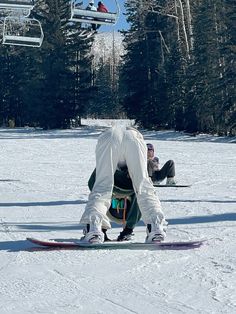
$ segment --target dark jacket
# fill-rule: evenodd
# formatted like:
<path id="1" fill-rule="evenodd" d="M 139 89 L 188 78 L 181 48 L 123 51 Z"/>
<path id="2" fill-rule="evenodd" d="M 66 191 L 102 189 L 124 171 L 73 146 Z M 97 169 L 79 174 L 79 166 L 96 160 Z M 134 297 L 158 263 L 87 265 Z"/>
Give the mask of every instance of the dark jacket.
<path id="1" fill-rule="evenodd" d="M 141 213 L 138 205 L 136 196 L 133 188 L 132 181 L 129 176 L 127 167 L 117 170 L 114 175 L 114 185 L 112 193 L 112 199 L 122 199 L 126 198 L 127 202 L 127 206 L 125 215 L 122 209 L 118 210 L 112 207 L 112 203 L 108 210 L 107 215 L 111 221 L 113 221 L 119 224 L 124 224 L 124 219 L 126 222 L 126 227 L 133 229 L 138 222 L 141 218 Z M 96 179 L 96 168 L 91 175 L 88 182 L 89 189 L 92 190 Z"/>

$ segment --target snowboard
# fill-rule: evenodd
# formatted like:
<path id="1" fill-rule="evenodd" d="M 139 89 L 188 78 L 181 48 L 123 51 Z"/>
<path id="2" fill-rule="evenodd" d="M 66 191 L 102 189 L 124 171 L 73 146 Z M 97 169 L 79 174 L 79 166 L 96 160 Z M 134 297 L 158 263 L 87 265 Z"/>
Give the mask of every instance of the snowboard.
<path id="1" fill-rule="evenodd" d="M 85 243 L 79 240 L 69 241 L 71 240 L 52 240 L 54 239 L 46 240 L 42 240 L 34 238 L 27 238 L 28 241 L 32 243 L 42 247 L 53 248 L 59 248 L 64 249 L 68 248 L 73 249 L 143 249 L 147 248 L 160 249 L 188 249 L 199 248 L 206 240 L 200 239 L 202 240 L 177 241 L 149 243 L 135 242 L 126 242 L 110 241 L 99 244 L 91 244 Z"/>
<path id="2" fill-rule="evenodd" d="M 179 184 L 175 185 L 161 184 L 153 184 L 155 188 L 156 187 L 165 187 L 180 188 L 191 187 L 191 185 L 181 185 Z"/>

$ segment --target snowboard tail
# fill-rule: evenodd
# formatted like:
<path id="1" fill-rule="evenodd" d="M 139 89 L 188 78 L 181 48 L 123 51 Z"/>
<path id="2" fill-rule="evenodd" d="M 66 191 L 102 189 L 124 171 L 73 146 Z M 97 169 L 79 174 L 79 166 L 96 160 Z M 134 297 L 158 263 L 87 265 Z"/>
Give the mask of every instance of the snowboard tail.
<path id="1" fill-rule="evenodd" d="M 132 249 L 138 248 L 143 249 L 147 248 L 160 249 L 186 249 L 197 248 L 201 246 L 206 240 L 192 240 L 188 241 L 158 242 L 153 243 L 131 242 L 124 242 L 110 241 L 99 244 L 90 244 L 77 240 L 78 241 L 58 240 L 43 240 L 32 238 L 27 238 L 28 241 L 32 243 L 42 247 L 53 248 L 59 248 L 64 249 L 68 248 L 73 249 Z"/>

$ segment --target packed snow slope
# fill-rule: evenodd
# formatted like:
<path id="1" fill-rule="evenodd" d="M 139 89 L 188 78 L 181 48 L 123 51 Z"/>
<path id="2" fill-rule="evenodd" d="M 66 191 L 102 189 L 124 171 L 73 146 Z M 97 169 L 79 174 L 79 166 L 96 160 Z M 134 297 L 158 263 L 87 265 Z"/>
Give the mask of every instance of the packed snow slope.
<path id="1" fill-rule="evenodd" d="M 236 215 L 236 159 L 235 140 L 204 135 L 193 137 L 172 131 L 142 131 L 146 142 L 152 142 L 162 164 L 170 158 L 176 162 L 177 179 L 179 184 L 192 184 L 191 188 L 157 188 L 169 226 L 166 240 L 208 239 L 207 243 L 200 248 L 191 250 L 155 250 L 151 249 L 93 250 L 48 250 L 38 249 L 27 241 L 26 237 L 34 237 L 44 239 L 73 239 L 81 237 L 82 232 L 79 221 L 88 197 L 87 181 L 95 165 L 95 147 L 98 136 L 110 123 L 109 121 L 98 121 L 84 120 L 86 126 L 72 130 L 62 130 L 46 131 L 30 129 L 0 129 L 0 314 L 64 313 L 111 314 L 139 313 L 155 314 L 236 313 L 235 275 L 236 261 L 235 225 Z M 142 242 L 145 238 L 145 226 L 141 222 L 135 229 L 135 239 Z M 121 230 L 121 226 L 113 224 L 113 228 L 109 232 L 110 237 L 115 238 Z M 130 123 L 128 120 L 119 123 Z"/>

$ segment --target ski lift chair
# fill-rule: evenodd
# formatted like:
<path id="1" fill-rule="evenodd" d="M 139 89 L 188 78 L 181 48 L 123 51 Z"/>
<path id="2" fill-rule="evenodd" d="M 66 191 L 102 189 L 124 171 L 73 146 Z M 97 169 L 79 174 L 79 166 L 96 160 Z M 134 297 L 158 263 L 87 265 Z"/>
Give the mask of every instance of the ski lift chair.
<path id="1" fill-rule="evenodd" d="M 19 17 L 7 17 L 4 19 L 3 30 L 3 35 L 2 44 L 9 45 L 14 45 L 32 47 L 40 47 L 42 44 L 44 35 L 41 24 L 38 20 L 29 18 Z"/>
<path id="2" fill-rule="evenodd" d="M 77 6 L 75 2 L 71 1 L 71 16 L 70 20 L 73 21 L 77 22 L 93 24 L 110 25 L 115 25 L 118 19 L 120 13 L 120 9 L 117 0 L 115 0 L 115 2 L 117 10 L 115 13 L 109 12 L 108 13 L 95 11 L 88 10 L 81 8 L 81 5 Z"/>
<path id="3" fill-rule="evenodd" d="M 34 0 L 0 0 L 0 9 L 15 10 L 24 10 L 24 9 L 28 10 L 32 10 L 34 6 Z"/>

